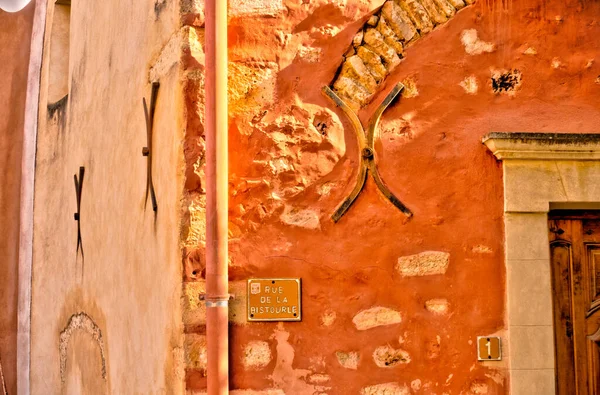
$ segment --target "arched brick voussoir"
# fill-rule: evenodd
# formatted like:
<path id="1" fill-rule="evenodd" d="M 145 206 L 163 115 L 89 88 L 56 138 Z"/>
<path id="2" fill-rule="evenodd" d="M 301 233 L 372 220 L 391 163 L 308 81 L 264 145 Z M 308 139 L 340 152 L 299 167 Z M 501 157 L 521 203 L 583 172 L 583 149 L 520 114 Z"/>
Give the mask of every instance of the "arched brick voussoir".
<path id="1" fill-rule="evenodd" d="M 475 0 L 387 0 L 382 6 L 365 24 L 354 37 L 350 48 L 345 54 L 335 78 L 330 87 L 355 110 L 368 104 L 376 93 L 384 80 L 398 65 L 404 55 L 404 48 L 451 19 L 457 11 L 475 2 Z"/>

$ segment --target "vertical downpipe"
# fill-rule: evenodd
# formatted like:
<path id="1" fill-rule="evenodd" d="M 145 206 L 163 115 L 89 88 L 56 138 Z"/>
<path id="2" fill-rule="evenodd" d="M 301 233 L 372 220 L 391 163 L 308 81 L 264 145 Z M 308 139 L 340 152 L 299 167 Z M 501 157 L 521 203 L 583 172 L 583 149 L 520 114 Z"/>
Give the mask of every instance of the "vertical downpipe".
<path id="1" fill-rule="evenodd" d="M 228 46 L 227 37 L 227 0 L 206 0 L 206 93 L 206 181 L 207 195 L 206 218 L 206 310 L 208 358 L 207 375 L 208 395 L 224 395 L 229 393 L 228 328 L 228 303 L 229 299 L 228 286 L 228 122 L 227 77 L 228 62 L 227 57 Z"/>

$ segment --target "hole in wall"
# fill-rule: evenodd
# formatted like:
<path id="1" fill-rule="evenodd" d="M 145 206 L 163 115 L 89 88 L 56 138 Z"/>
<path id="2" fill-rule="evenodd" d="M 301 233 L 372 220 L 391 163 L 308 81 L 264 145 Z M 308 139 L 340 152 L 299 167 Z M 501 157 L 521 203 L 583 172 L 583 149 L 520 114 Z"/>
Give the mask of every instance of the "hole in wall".
<path id="1" fill-rule="evenodd" d="M 504 93 L 513 91 L 517 89 L 521 84 L 522 77 L 522 73 L 516 69 L 503 72 L 497 72 L 493 74 L 491 78 L 492 84 L 492 88 L 495 93 Z"/>

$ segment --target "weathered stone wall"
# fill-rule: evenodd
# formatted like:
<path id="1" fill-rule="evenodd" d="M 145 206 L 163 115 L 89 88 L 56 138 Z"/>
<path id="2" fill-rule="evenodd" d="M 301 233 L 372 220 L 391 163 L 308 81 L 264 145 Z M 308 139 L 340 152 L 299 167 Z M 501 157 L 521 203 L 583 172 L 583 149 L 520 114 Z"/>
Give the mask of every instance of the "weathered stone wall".
<path id="1" fill-rule="evenodd" d="M 516 2 L 482 1 L 463 7 L 456 1 L 335 0 L 331 1 L 265 0 L 253 1 L 231 0 L 230 5 L 230 276 L 232 293 L 231 380 L 232 393 L 293 394 L 409 394 L 507 394 L 506 363 L 477 363 L 476 336 L 503 333 L 505 310 L 501 167 L 481 143 L 481 136 L 491 131 L 548 131 L 595 132 L 598 124 L 600 57 L 596 43 L 600 30 L 600 5 L 595 2 L 530 0 Z M 352 64 L 345 66 L 355 50 L 363 65 L 378 52 L 365 39 L 366 29 L 386 30 L 381 21 L 400 10 L 407 14 L 417 39 L 404 37 L 392 43 L 387 35 L 382 42 L 395 47 L 394 67 L 367 69 L 366 82 L 351 72 L 354 90 L 337 91 L 353 104 L 364 125 L 397 81 L 406 85 L 403 95 L 384 113 L 375 141 L 376 161 L 386 184 L 415 214 L 408 219 L 384 198 L 370 178 L 358 199 L 337 225 L 329 217 L 354 186 L 360 153 L 348 118 L 321 93 L 322 86 L 334 86 Z M 187 336 L 187 386 L 191 393 L 201 393 L 205 387 L 204 309 L 197 296 L 203 290 L 203 250 L 194 246 L 203 241 L 202 138 L 188 136 L 188 204 L 189 221 L 185 224 L 184 301 Z M 299 323 L 245 323 L 244 279 L 263 276 L 303 278 L 303 321 Z M 202 106 L 203 92 L 199 81 L 185 100 L 189 115 Z M 202 133 L 202 117 L 196 114 L 187 124 Z M 431 24 L 419 26 L 411 7 Z M 361 42 L 352 46 L 359 31 L 364 32 Z M 446 4 L 445 16 L 435 12 Z M 202 43 L 202 29 L 195 32 Z"/>
<path id="2" fill-rule="evenodd" d="M 0 307 L 0 366 L 9 395 L 16 392 L 17 286 L 17 277 L 18 262 L 21 161 L 28 65 L 34 7 L 33 3 L 18 13 L 8 13 L 0 10 L 0 63 L 0 158 L 0 240 Z M 3 382 L 0 378 L 0 390 Z"/>
<path id="3" fill-rule="evenodd" d="M 71 4 L 68 96 L 56 102 L 48 97 L 50 61 L 49 42 L 53 25 L 53 1 L 48 3 L 40 98 L 35 190 L 31 354 L 31 394 L 182 394 L 184 385 L 183 344 L 181 317 L 181 276 L 179 235 L 183 170 L 182 85 L 180 79 L 181 50 L 188 29 L 181 27 L 179 2 L 162 0 L 85 2 L 73 0 Z M 157 196 L 158 212 L 153 211 L 149 195 L 145 201 L 147 160 L 142 154 L 142 147 L 148 146 L 142 97 L 150 103 L 151 84 L 160 81 L 153 127 L 153 181 Z M 78 174 L 80 165 L 85 167 L 81 198 L 81 232 L 83 253 L 77 249 L 77 223 L 72 215 L 78 210 L 73 175 Z"/>

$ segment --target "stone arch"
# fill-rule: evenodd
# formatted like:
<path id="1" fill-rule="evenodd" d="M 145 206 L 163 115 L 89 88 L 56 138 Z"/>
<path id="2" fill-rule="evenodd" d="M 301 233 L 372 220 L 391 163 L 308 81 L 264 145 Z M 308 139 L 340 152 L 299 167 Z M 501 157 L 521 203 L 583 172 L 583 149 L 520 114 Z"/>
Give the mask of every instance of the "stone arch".
<path id="1" fill-rule="evenodd" d="M 107 394 L 107 382 L 106 351 L 102 331 L 89 315 L 84 312 L 80 312 L 71 316 L 67 324 L 60 334 L 59 338 L 60 374 L 63 394 L 74 394 L 83 391 L 96 394 Z"/>

